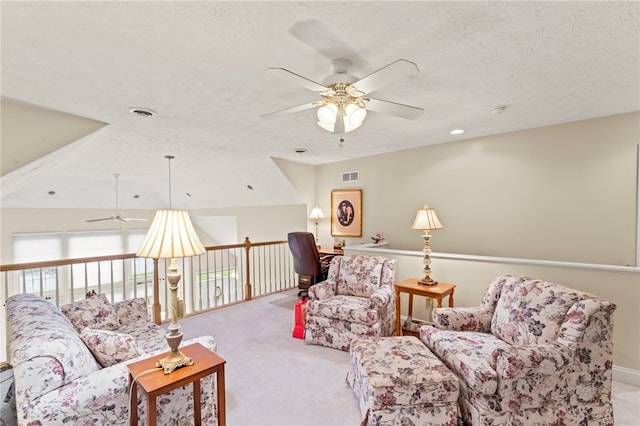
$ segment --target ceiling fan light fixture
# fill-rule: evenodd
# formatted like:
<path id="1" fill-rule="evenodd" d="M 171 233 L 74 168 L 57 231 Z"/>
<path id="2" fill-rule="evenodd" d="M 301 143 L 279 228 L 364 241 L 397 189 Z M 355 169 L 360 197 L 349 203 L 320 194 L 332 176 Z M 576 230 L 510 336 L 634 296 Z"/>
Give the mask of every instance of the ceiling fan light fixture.
<path id="1" fill-rule="evenodd" d="M 361 108 L 354 104 L 349 104 L 346 109 L 346 118 L 352 130 L 360 126 L 366 117 L 367 112 L 365 108 Z"/>
<path id="2" fill-rule="evenodd" d="M 330 125 L 332 129 L 335 122 L 337 110 L 338 110 L 335 104 L 329 103 L 317 109 L 317 116 L 319 121 L 329 125 Z"/>
<path id="3" fill-rule="evenodd" d="M 323 121 L 319 121 L 317 122 L 318 126 L 327 131 L 332 132 L 334 131 L 335 124 L 334 122 L 330 123 L 322 122 Z"/>
<path id="4" fill-rule="evenodd" d="M 354 125 L 352 125 L 346 121 L 345 122 L 345 126 L 344 133 L 347 133 L 357 129 L 358 128 L 362 125 L 362 122 L 357 123 Z"/>
<path id="5" fill-rule="evenodd" d="M 317 112 L 318 120 L 317 124 L 323 129 L 336 134 L 348 133 L 360 127 L 365 119 L 367 113 L 365 108 L 361 108 L 354 104 L 349 104 L 343 112 L 334 104 L 330 103 L 319 108 Z"/>

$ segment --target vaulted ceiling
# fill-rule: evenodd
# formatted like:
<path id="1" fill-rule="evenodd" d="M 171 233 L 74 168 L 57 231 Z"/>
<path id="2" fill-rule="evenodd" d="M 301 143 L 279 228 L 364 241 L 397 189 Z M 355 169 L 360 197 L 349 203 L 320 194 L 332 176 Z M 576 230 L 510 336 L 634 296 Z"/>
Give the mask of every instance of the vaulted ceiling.
<path id="1" fill-rule="evenodd" d="M 168 206 L 168 165 L 164 155 L 172 154 L 173 203 L 182 208 L 209 208 L 300 203 L 301 198 L 273 161 L 273 157 L 314 165 L 428 145 L 640 110 L 640 2 L 197 2 L 1 2 L 3 133 L 2 207 L 113 208 L 114 173 L 120 174 L 120 208 L 153 209 Z M 345 135 L 344 147 L 337 146 L 339 137 L 318 127 L 314 109 L 263 119 L 262 114 L 317 100 L 319 96 L 299 85 L 263 72 L 268 67 L 282 67 L 319 83 L 330 73 L 331 60 L 347 57 L 353 64 L 349 72 L 361 78 L 400 58 L 416 63 L 421 72 L 371 93 L 377 98 L 424 108 L 424 114 L 414 121 L 370 111 L 362 127 Z M 130 108 L 149 108 L 158 113 L 151 118 L 131 114 Z M 62 130 L 40 115 L 47 112 L 61 115 L 52 121 L 64 124 Z M 503 114 L 492 114 L 493 107 L 507 105 Z M 454 137 L 448 132 L 457 127 L 466 132 Z"/>

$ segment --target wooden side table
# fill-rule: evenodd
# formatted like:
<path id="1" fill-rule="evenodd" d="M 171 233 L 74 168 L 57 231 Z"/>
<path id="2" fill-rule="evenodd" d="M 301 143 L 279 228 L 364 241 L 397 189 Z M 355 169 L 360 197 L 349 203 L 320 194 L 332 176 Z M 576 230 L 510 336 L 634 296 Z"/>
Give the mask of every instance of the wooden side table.
<path id="1" fill-rule="evenodd" d="M 131 409 L 130 418 L 130 426 L 137 426 L 137 385 L 141 386 L 148 398 L 147 417 L 149 426 L 156 426 L 157 422 L 156 397 L 193 382 L 194 413 L 195 425 L 201 426 L 200 379 L 216 372 L 216 378 L 218 414 L 218 426 L 226 426 L 225 392 L 224 366 L 226 361 L 215 353 L 206 348 L 199 343 L 195 343 L 179 349 L 184 354 L 194 360 L 194 365 L 182 367 L 169 374 L 165 374 L 161 369 L 152 373 L 142 375 L 131 385 L 130 404 Z M 129 383 L 133 383 L 133 378 L 146 371 L 155 368 L 156 362 L 168 354 L 164 353 L 128 365 L 129 373 Z"/>
<path id="2" fill-rule="evenodd" d="M 442 298 L 448 296 L 449 307 L 454 307 L 454 297 L 455 285 L 439 282 L 435 285 L 431 286 L 419 284 L 417 278 L 410 278 L 395 284 L 396 310 L 396 333 L 398 336 L 402 335 L 402 331 L 400 317 L 401 308 L 400 303 L 400 292 L 409 293 L 408 314 L 411 318 L 413 309 L 413 296 L 416 295 L 436 299 L 439 307 L 442 307 Z"/>

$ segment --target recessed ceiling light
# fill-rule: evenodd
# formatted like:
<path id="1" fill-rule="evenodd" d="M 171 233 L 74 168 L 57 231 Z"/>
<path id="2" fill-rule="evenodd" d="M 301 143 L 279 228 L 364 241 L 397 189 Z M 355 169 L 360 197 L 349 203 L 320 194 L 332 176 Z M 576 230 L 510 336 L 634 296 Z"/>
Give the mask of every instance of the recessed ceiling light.
<path id="1" fill-rule="evenodd" d="M 499 115 L 503 113 L 504 113 L 507 108 L 507 106 L 505 105 L 501 105 L 494 107 L 491 111 L 491 113 L 494 115 Z"/>
<path id="2" fill-rule="evenodd" d="M 451 136 L 452 135 L 459 135 L 464 133 L 465 131 L 462 129 L 454 129 L 450 131 Z"/>
<path id="3" fill-rule="evenodd" d="M 154 110 L 147 108 L 132 107 L 128 110 L 133 114 L 142 117 L 148 117 L 155 116 L 158 114 Z"/>
<path id="4" fill-rule="evenodd" d="M 55 191 L 52 190 L 48 192 L 48 195 L 52 196 L 56 194 Z"/>

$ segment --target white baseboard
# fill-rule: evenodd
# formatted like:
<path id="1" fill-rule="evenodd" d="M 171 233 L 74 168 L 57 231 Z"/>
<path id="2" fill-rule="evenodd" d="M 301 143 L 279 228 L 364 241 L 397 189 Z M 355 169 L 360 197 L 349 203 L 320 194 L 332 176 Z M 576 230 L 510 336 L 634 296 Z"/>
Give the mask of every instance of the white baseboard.
<path id="1" fill-rule="evenodd" d="M 612 372 L 612 377 L 614 381 L 616 381 L 640 387 L 640 371 L 630 369 L 623 367 L 615 366 L 614 364 Z"/>

